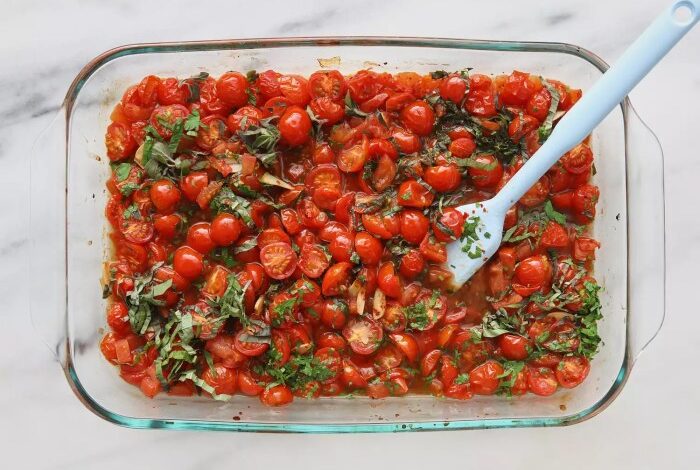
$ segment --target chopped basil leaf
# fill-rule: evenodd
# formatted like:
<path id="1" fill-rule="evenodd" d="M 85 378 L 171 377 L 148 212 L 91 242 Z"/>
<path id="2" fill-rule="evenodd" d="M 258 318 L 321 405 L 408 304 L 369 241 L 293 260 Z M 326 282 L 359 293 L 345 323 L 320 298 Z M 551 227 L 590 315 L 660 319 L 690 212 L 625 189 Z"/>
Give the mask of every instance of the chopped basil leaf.
<path id="1" fill-rule="evenodd" d="M 547 200 L 544 205 L 544 212 L 549 219 L 563 225 L 566 223 L 566 216 L 563 214 L 555 210 L 550 200 Z"/>
<path id="2" fill-rule="evenodd" d="M 213 212 L 216 213 L 226 212 L 238 215 L 242 219 L 244 223 L 250 227 L 255 226 L 250 213 L 251 203 L 246 199 L 236 194 L 228 187 L 223 187 L 215 196 L 210 203 L 210 207 Z"/>
<path id="3" fill-rule="evenodd" d="M 115 165 L 114 170 L 115 176 L 117 182 L 121 182 L 127 179 L 130 173 L 132 167 L 130 163 L 122 163 Z"/>
<path id="4" fill-rule="evenodd" d="M 558 92 L 554 86 L 546 80 L 542 80 L 544 86 L 550 94 L 551 98 L 550 106 L 546 117 L 543 123 L 538 130 L 539 140 L 542 142 L 548 138 L 552 131 L 554 118 L 561 98 Z"/>
<path id="5" fill-rule="evenodd" d="M 358 117 L 362 118 L 368 116 L 368 114 L 360 109 L 357 104 L 353 100 L 348 90 L 345 97 L 345 111 L 346 115 Z"/>

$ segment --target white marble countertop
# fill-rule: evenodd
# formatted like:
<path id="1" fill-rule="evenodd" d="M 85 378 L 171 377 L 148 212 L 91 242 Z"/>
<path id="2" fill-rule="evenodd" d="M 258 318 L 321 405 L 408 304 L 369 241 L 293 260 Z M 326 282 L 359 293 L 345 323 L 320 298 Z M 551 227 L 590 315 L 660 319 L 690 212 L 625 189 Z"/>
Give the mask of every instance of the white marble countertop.
<path id="1" fill-rule="evenodd" d="M 0 363 L 0 438 L 3 468 L 99 469 L 150 468 L 204 468 L 221 463 L 237 468 L 312 468 L 316 465 L 344 470 L 361 466 L 402 468 L 489 463 L 495 468 L 632 468 L 696 468 L 700 457 L 697 428 L 700 411 L 700 378 L 696 365 L 700 321 L 693 292 L 697 289 L 700 231 L 696 204 L 691 201 L 699 172 L 697 105 L 700 101 L 700 28 L 695 29 L 632 94 L 633 103 L 662 141 L 666 157 L 666 179 L 668 287 L 667 319 L 661 333 L 641 358 L 622 394 L 606 411 L 589 421 L 567 428 L 424 433 L 392 435 L 270 435 L 127 430 L 102 421 L 86 410 L 72 394 L 59 368 L 33 334 L 26 305 L 29 295 L 41 295 L 43 286 L 34 284 L 24 265 L 29 249 L 27 230 L 29 150 L 38 133 L 49 123 L 69 84 L 83 64 L 102 51 L 125 43 L 224 38 L 317 35 L 400 35 L 558 41 L 580 44 L 612 62 L 660 9 L 667 0 L 607 1 L 605 8 L 592 8 L 587 1 L 474 2 L 378 1 L 338 2 L 286 1 L 256 2 L 128 1 L 5 1 L 0 19 L 0 194 L 3 208 L 0 212 L 0 339 L 5 357 Z"/>

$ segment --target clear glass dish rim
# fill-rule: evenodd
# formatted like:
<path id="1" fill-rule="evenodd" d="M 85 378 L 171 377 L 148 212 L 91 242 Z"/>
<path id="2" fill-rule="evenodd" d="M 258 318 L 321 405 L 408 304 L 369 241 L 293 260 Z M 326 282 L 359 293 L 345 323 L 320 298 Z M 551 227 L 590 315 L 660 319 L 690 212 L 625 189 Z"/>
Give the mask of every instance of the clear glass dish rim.
<path id="1" fill-rule="evenodd" d="M 81 402 L 91 411 L 107 421 L 130 428 L 262 432 L 307 433 L 361 433 L 504 428 L 565 426 L 580 423 L 595 416 L 609 406 L 621 391 L 628 378 L 634 362 L 630 353 L 629 328 L 629 311 L 627 311 L 625 353 L 619 373 L 611 387 L 598 402 L 578 413 L 556 417 L 477 419 L 441 421 L 345 424 L 283 423 L 261 423 L 190 420 L 167 420 L 125 416 L 106 409 L 93 399 L 82 385 L 73 365 L 70 345 L 71 337 L 66 334 L 64 369 L 69 384 Z M 111 49 L 99 55 L 86 64 L 71 83 L 63 103 L 66 121 L 66 144 L 68 144 L 70 124 L 73 106 L 85 82 L 103 65 L 118 58 L 137 54 L 284 48 L 289 47 L 328 47 L 341 46 L 388 47 L 414 47 L 514 52 L 537 52 L 569 54 L 586 60 L 603 73 L 610 67 L 604 60 L 589 50 L 573 44 L 553 42 L 480 40 L 447 38 L 367 36 L 329 36 L 319 37 L 261 38 L 128 44 Z M 629 114 L 635 114 L 628 97 L 621 104 L 625 134 L 625 146 L 627 149 L 627 133 Z"/>

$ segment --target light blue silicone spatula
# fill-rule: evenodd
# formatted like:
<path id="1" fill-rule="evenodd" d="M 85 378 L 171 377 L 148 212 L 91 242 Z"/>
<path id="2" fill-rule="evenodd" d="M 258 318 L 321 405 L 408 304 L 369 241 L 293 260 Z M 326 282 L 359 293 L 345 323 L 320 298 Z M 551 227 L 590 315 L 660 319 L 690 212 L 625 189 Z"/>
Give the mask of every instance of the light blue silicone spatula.
<path id="1" fill-rule="evenodd" d="M 551 167 L 561 156 L 582 141 L 625 97 L 642 79 L 700 19 L 700 0 L 680 0 L 667 7 L 621 57 L 583 96 L 560 120 L 545 143 L 538 150 L 493 198 L 485 201 L 461 206 L 457 208 L 476 226 L 475 235 L 466 241 L 457 240 L 447 245 L 447 264 L 454 277 L 454 287 L 461 287 L 498 249 L 501 242 L 505 214 Z"/>

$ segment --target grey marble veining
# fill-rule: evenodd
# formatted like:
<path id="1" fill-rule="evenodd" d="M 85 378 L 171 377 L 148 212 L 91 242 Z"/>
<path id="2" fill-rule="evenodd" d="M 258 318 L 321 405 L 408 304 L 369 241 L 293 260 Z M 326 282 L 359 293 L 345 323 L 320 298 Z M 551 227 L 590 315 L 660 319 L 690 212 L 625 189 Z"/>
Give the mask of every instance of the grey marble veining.
<path id="1" fill-rule="evenodd" d="M 398 435 L 294 436 L 124 430 L 92 416 L 69 390 L 61 370 L 36 338 L 28 318 L 27 299 L 45 289 L 25 264 L 32 248 L 28 237 L 29 155 L 35 138 L 50 122 L 74 76 L 89 59 L 109 48 L 126 43 L 223 38 L 315 35 L 397 35 L 575 42 L 612 62 L 666 2 L 662 0 L 646 0 L 593 3 L 581 0 L 565 2 L 388 1 L 340 2 L 194 2 L 181 0 L 149 2 L 110 1 L 12 1 L 4 2 L 0 23 L 0 212 L 0 338 L 5 358 L 0 363 L 0 443 L 6 468 L 86 469 L 91 468 L 205 468 L 222 465 L 247 468 L 265 463 L 264 468 L 315 468 L 314 463 L 340 469 L 362 466 L 417 468 L 485 464 L 498 468 L 690 468 L 700 457 L 695 423 L 700 416 L 700 377 L 694 368 L 700 322 L 693 296 L 700 259 L 700 226 L 694 201 L 700 164 L 697 148 L 698 123 L 695 112 L 700 101 L 700 29 L 691 33 L 631 95 L 636 108 L 660 138 L 666 154 L 668 263 L 669 273 L 667 321 L 661 333 L 640 360 L 622 394 L 609 409 L 590 421 L 570 428 Z"/>

